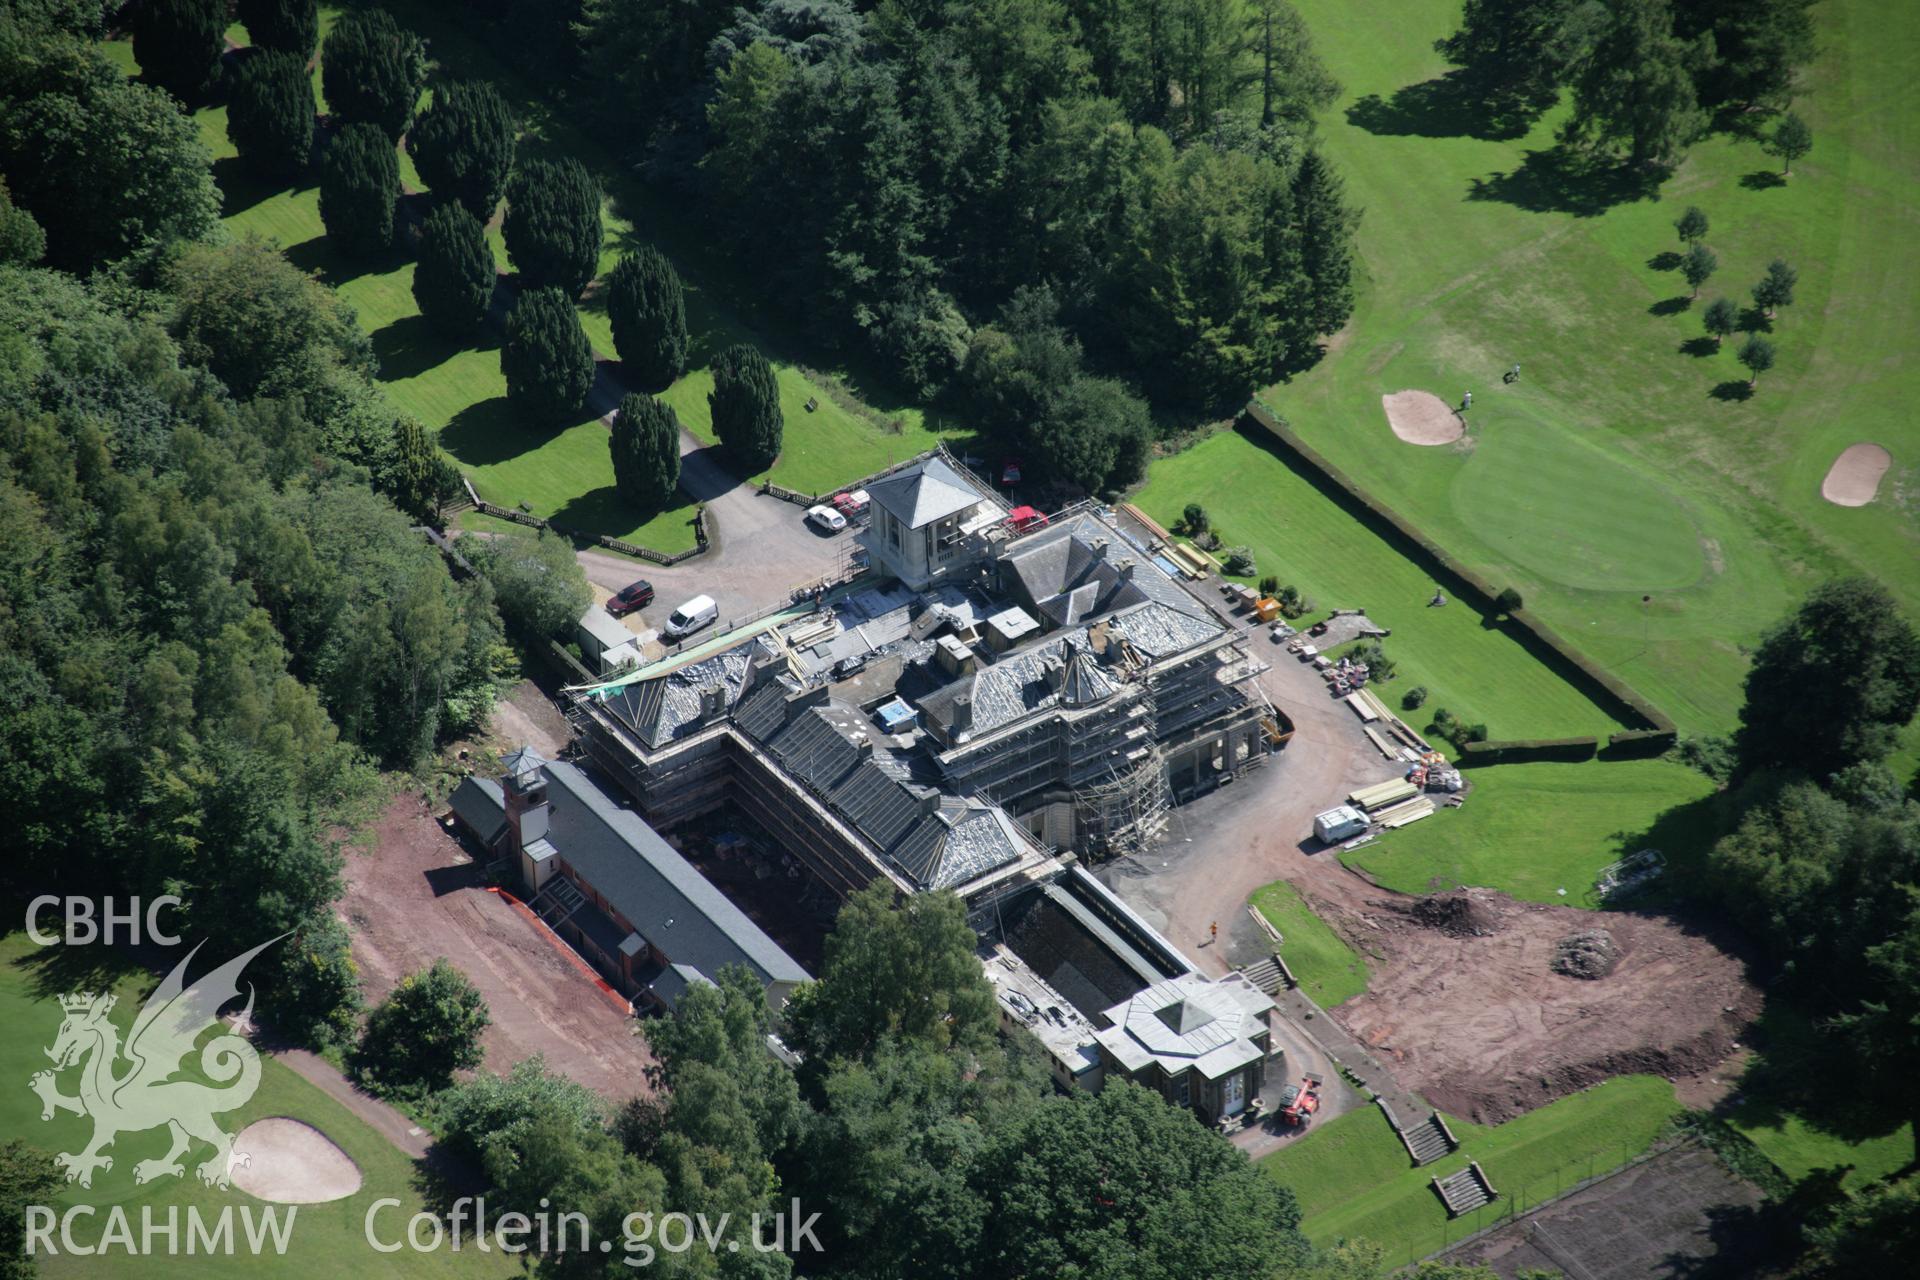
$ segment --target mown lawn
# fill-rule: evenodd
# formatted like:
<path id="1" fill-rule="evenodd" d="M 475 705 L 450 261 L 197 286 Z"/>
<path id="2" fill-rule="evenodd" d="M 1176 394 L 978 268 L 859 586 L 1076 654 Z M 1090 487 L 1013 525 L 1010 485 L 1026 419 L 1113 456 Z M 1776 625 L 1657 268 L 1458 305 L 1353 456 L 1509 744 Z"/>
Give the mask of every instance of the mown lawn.
<path id="1" fill-rule="evenodd" d="M 360 1192 L 339 1201 L 297 1207 L 286 1254 L 237 1252 L 229 1256 L 185 1253 L 186 1207 L 195 1206 L 209 1225 L 224 1206 L 235 1206 L 235 1234 L 241 1233 L 239 1207 L 261 1210 L 267 1206 L 237 1188 L 224 1191 L 203 1187 L 191 1167 L 209 1154 L 202 1144 L 189 1153 L 186 1177 L 135 1185 L 132 1168 L 139 1160 L 163 1154 L 168 1146 L 164 1129 L 124 1134 L 109 1148 L 114 1167 L 96 1172 L 91 1189 L 66 1185 L 50 1201 L 57 1214 L 77 1205 L 94 1206 L 95 1216 L 75 1218 L 76 1242 L 98 1242 L 111 1206 L 122 1206 L 138 1233 L 142 1208 L 150 1206 L 161 1224 L 169 1208 L 180 1210 L 182 1250 L 178 1256 L 39 1257 L 40 1274 L 51 1279 L 112 1274 L 191 1280 L 208 1276 L 282 1277 L 293 1280 L 365 1270 L 398 1277 L 504 1277 L 520 1274 L 513 1260 L 473 1250 L 376 1254 L 366 1243 L 364 1220 L 376 1200 L 392 1197 L 401 1204 L 382 1210 L 376 1223 L 384 1240 L 392 1240 L 423 1204 L 416 1165 L 352 1113 L 276 1061 L 267 1059 L 253 1100 L 219 1119 L 234 1133 L 264 1116 L 290 1116 L 316 1126 L 341 1146 L 360 1168 L 364 1180 Z M 91 965 L 63 977 L 20 932 L 0 940 L 0 1020 L 15 1030 L 0 1047 L 0 1071 L 12 1086 L 0 1091 L 0 1131 L 49 1152 L 81 1150 L 91 1133 L 91 1121 L 62 1111 L 43 1123 L 38 1098 L 25 1086 L 30 1074 L 48 1065 L 42 1050 L 53 1043 L 62 1017 L 55 997 L 71 989 L 114 990 L 119 998 L 111 1018 L 125 1033 L 154 981 L 102 947 L 76 948 Z M 74 1085 L 67 1079 L 61 1091 L 72 1094 Z"/>
<path id="2" fill-rule="evenodd" d="M 1306 1219 L 1336 1210 L 1372 1189 L 1396 1179 L 1410 1167 L 1406 1150 L 1376 1105 L 1365 1105 L 1334 1120 L 1318 1124 L 1261 1163 L 1266 1172 L 1292 1189 Z"/>
<path id="3" fill-rule="evenodd" d="M 1911 185 L 1920 118 L 1920 7 L 1831 0 L 1813 9 L 1820 52 L 1793 107 L 1810 121 L 1817 143 L 1784 184 L 1755 140 L 1717 135 L 1701 142 L 1657 193 L 1608 191 L 1605 180 L 1555 171 L 1550 154 L 1562 107 L 1522 139 L 1479 138 L 1435 82 L 1447 70 L 1431 45 L 1458 22 L 1459 0 L 1395 0 L 1359 8 L 1339 0 L 1300 0 L 1317 49 L 1346 92 L 1320 120 L 1324 142 L 1360 207 L 1358 306 L 1352 326 L 1316 367 L 1264 395 L 1310 442 L 1463 560 L 1498 581 L 1512 582 L 1549 622 L 1695 732 L 1725 732 L 1738 709 L 1746 647 L 1818 578 L 1849 570 L 1879 576 L 1911 607 L 1920 607 L 1920 511 L 1907 495 L 1920 475 L 1920 365 L 1907 357 L 1920 322 L 1920 263 L 1891 249 L 1920 231 Z M 1696 343 L 1704 301 L 1723 294 L 1746 306 L 1749 287 L 1777 255 L 1799 270 L 1797 301 L 1772 326 L 1780 363 L 1745 400 L 1733 351 Z M 1415 448 L 1391 435 L 1379 397 L 1404 388 L 1427 389 L 1453 405 L 1472 389 L 1470 447 Z M 1845 510 L 1819 498 L 1820 478 L 1843 447 L 1864 439 L 1889 447 L 1896 462 L 1871 506 Z M 1720 268 L 1696 304 L 1662 254 L 1679 247 L 1671 223 L 1689 203 L 1707 211 Z M 1244 523 L 1243 511 L 1219 499 L 1226 523 Z M 1517 361 L 1523 380 L 1504 386 L 1499 375 Z"/>
<path id="4" fill-rule="evenodd" d="M 673 259 L 685 286 L 691 345 L 689 371 L 670 387 L 656 390 L 695 435 L 711 443 L 708 363 L 724 346 L 747 341 L 769 355 L 781 385 L 786 447 L 768 475 L 794 489 L 826 492 L 913 455 L 954 434 L 954 425 L 863 381 L 849 396 L 860 408 L 844 406 L 801 368 L 809 362 L 831 368 L 828 357 L 811 353 L 773 317 L 762 281 L 744 276 L 725 258 L 709 220 L 636 180 L 618 154 L 579 121 L 556 110 L 515 67 L 501 61 L 459 17 L 417 2 L 391 5 L 398 19 L 428 38 L 436 64 L 444 74 L 490 79 L 513 106 L 523 125 L 520 156 L 573 155 L 595 173 L 607 191 L 600 272 L 609 272 L 622 254 L 650 242 Z M 598 352 L 615 354 L 604 302 L 591 290 L 579 307 L 583 323 Z M 510 265 L 497 220 L 488 231 L 501 266 Z M 834 368 L 839 377 L 864 372 Z"/>
<path id="5" fill-rule="evenodd" d="M 1421 1168 L 1412 1168 L 1398 1139 L 1373 1108 L 1346 1115 L 1262 1161 L 1268 1174 L 1293 1188 L 1307 1211 L 1302 1230 L 1318 1245 L 1344 1238 L 1365 1238 L 1382 1244 L 1391 1265 L 1414 1260 L 1487 1225 L 1519 1204 L 1531 1204 L 1646 1152 L 1681 1109 L 1670 1084 L 1654 1076 L 1621 1076 L 1490 1129 L 1448 1119 L 1462 1148 L 1445 1159 Z M 1451 1221 L 1429 1182 L 1464 1168 L 1476 1159 L 1503 1199 L 1463 1219 Z"/>
<path id="6" fill-rule="evenodd" d="M 334 286 L 353 307 L 381 362 L 380 380 L 399 407 L 438 432 L 441 445 L 485 498 L 507 505 L 521 505 L 587 533 L 607 534 L 670 552 L 693 546 L 690 501 L 656 513 L 636 510 L 615 493 L 605 428 L 589 417 L 558 430 L 529 429 L 513 419 L 506 406 L 495 334 L 471 344 L 441 339 L 427 327 L 411 297 L 413 262 L 401 252 L 373 262 L 349 261 L 334 253 L 318 216 L 318 190 L 310 173 L 292 188 L 261 183 L 242 169 L 226 136 L 226 108 L 214 105 L 194 113 L 224 196 L 223 220 L 231 232 L 275 241 L 297 265 Z M 752 298 L 737 292 L 722 300 L 698 259 L 711 253 L 710 243 L 683 230 L 661 247 L 677 258 L 686 282 L 693 369 L 661 393 L 697 437 L 712 443 L 707 362 L 726 344 L 751 341 L 774 358 L 787 425 L 786 447 L 770 474 L 788 487 L 824 493 L 929 448 L 952 431 L 914 407 L 870 408 L 849 390 L 837 396 L 807 376 L 762 332 L 740 319 L 735 309 Z M 439 74 L 491 77 L 515 106 L 527 128 L 521 154 L 572 152 L 610 182 L 602 272 L 643 240 L 633 219 L 660 206 L 625 176 L 596 142 L 532 97 L 530 87 L 467 32 L 426 8 L 402 17 L 428 37 Z M 580 305 L 581 320 L 597 350 L 614 353 L 604 302 L 592 292 Z M 108 57 L 129 76 L 140 73 L 129 41 L 107 44 Z M 413 191 L 424 185 L 403 146 L 400 152 L 402 182 Z M 508 264 L 497 218 L 488 231 L 503 269 Z M 338 19 L 338 8 L 322 7 L 322 35 Z M 236 23 L 229 38 L 244 45 L 246 31 Z"/>
<path id="7" fill-rule="evenodd" d="M 1350 947 L 1309 908 L 1296 889 L 1283 879 L 1257 890 L 1250 901 L 1284 937 L 1278 951 L 1305 992 L 1323 1008 L 1331 1008 L 1366 991 L 1369 973 L 1364 958 Z"/>
<path id="8" fill-rule="evenodd" d="M 1252 547 L 1259 575 L 1273 574 L 1313 596 L 1318 608 L 1360 608 L 1393 634 L 1384 643 L 1398 674 L 1376 691 L 1396 707 L 1405 690 L 1419 684 L 1431 692 L 1423 715 L 1443 706 L 1471 722 L 1484 722 L 1495 739 L 1605 734 L 1625 727 L 1463 601 L 1429 608 L 1435 585 L 1431 577 L 1289 466 L 1265 440 L 1245 431 L 1219 431 L 1183 452 L 1156 463 L 1136 502 L 1163 524 L 1177 524 L 1186 502 L 1201 501 L 1225 543 Z"/>
<path id="9" fill-rule="evenodd" d="M 1474 787 L 1461 809 L 1444 809 L 1424 821 L 1387 833 L 1374 843 L 1342 855 L 1342 861 L 1395 891 L 1419 894 L 1466 885 L 1494 888 L 1525 900 L 1579 906 L 1594 905 L 1588 893 L 1600 868 L 1642 848 L 1659 847 L 1674 865 L 1697 859 L 1714 837 L 1711 782 L 1693 768 L 1657 759 L 1571 763 L 1515 763 L 1473 769 L 1467 774 Z"/>

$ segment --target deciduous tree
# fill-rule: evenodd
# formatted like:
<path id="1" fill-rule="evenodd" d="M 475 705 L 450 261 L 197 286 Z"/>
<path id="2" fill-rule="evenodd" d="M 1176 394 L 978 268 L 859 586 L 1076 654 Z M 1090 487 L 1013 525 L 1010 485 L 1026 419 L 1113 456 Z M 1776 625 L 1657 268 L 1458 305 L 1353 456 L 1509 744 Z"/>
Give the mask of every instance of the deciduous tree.
<path id="1" fill-rule="evenodd" d="M 0 176 L 0 263 L 30 264 L 39 260 L 46 250 L 46 239 L 44 231 L 30 213 L 14 204 L 4 178 Z"/>
<path id="2" fill-rule="evenodd" d="M 539 639 L 570 639 L 578 619 L 592 606 L 592 592 L 569 539 L 544 528 L 532 536 L 509 534 L 473 542 L 467 557 L 492 585 L 503 618 L 522 629 L 527 636 Z"/>
<path id="3" fill-rule="evenodd" d="M 1749 389 L 1757 385 L 1758 377 L 1773 367 L 1776 354 L 1774 346 L 1768 339 L 1756 333 L 1750 335 L 1737 352 L 1736 359 L 1750 371 Z"/>
<path id="4" fill-rule="evenodd" d="M 505 339 L 499 360 L 507 385 L 507 398 L 514 409 L 537 425 L 552 426 L 579 412 L 585 405 L 594 380 L 594 362 L 590 343 L 569 297 L 557 287 L 524 290 L 507 315 Z"/>
<path id="5" fill-rule="evenodd" d="M 622 361 L 643 385 L 664 389 L 685 370 L 689 342 L 681 281 L 670 262 L 652 246 L 647 246 L 621 259 L 607 281 L 607 307 L 616 349 Z"/>
<path id="6" fill-rule="evenodd" d="M 435 86 L 432 103 L 407 134 L 406 146 L 436 201 L 456 200 L 483 223 L 490 218 L 505 189 L 515 153 L 517 127 L 512 112 L 489 81 L 456 81 Z"/>
<path id="7" fill-rule="evenodd" d="M 1898 730 L 1920 709 L 1920 638 L 1883 586 L 1863 578 L 1827 582 L 1815 588 L 1794 613 L 1768 632 L 1762 640 L 1745 681 L 1745 698 L 1736 744 L 1742 771 L 1787 767 L 1821 778 L 1857 762 L 1885 756 Z"/>
<path id="8" fill-rule="evenodd" d="M 1710 225 L 1707 214 L 1697 206 L 1689 206 L 1675 222 L 1675 228 L 1680 240 L 1689 246 L 1699 243 L 1708 233 Z"/>
<path id="9" fill-rule="evenodd" d="M 655 397 L 631 393 L 623 398 L 611 428 L 610 445 L 615 481 L 620 493 L 643 511 L 658 511 L 667 506 L 676 491 L 680 472 L 680 424 L 673 409 Z"/>
<path id="10" fill-rule="evenodd" d="M 1752 288 L 1752 295 L 1757 306 L 1761 307 L 1766 318 L 1772 320 L 1779 308 L 1791 305 L 1797 283 L 1797 273 L 1785 260 L 1775 259 L 1769 265 L 1766 276 Z"/>
<path id="11" fill-rule="evenodd" d="M 922 1043 L 937 1048 L 986 1046 L 992 1042 L 997 1024 L 996 1001 L 975 954 L 976 940 L 966 921 L 965 905 L 951 892 L 922 893 L 897 901 L 892 885 L 878 880 L 844 902 L 827 941 L 819 981 L 811 987 L 795 1032 L 808 1050 L 822 1057 L 864 1058 L 885 1040 Z"/>
<path id="12" fill-rule="evenodd" d="M 1712 275 L 1717 268 L 1717 256 L 1703 244 L 1693 243 L 1683 257 L 1681 268 L 1683 276 L 1692 289 L 1691 297 L 1697 298 L 1701 287 Z"/>
<path id="13" fill-rule="evenodd" d="M 195 124 L 162 90 L 114 75 L 90 54 L 82 53 L 78 65 L 89 70 L 53 79 L 48 88 L 11 103 L 0 114 L 0 163 L 19 206 L 28 210 L 46 233 L 48 260 L 54 265 L 77 270 L 120 257 L 140 246 L 172 238 L 199 239 L 216 226 L 220 204 L 210 173 L 211 158 Z"/>
<path id="14" fill-rule="evenodd" d="M 429 213 L 423 224 L 419 259 L 413 276 L 412 291 L 421 314 L 440 331 L 457 337 L 472 334 L 484 324 L 497 279 L 497 267 L 480 222 L 460 204 L 440 204 Z"/>
<path id="15" fill-rule="evenodd" d="M 479 1035 L 492 1023 L 484 999 L 468 978 L 442 957 L 430 967 L 407 976 L 371 1013 L 353 1060 L 357 1077 L 368 1086 L 382 1093 L 421 1096 L 451 1085 L 454 1073 L 478 1067 L 483 1058 Z"/>
<path id="16" fill-rule="evenodd" d="M 311 156 L 316 120 L 316 105 L 310 76 L 304 60 L 294 53 L 260 50 L 240 63 L 228 105 L 227 133 L 243 161 L 258 173 L 282 178 L 304 170 Z"/>
<path id="17" fill-rule="evenodd" d="M 577 297 L 595 275 L 604 233 L 601 218 L 602 192 L 596 180 L 571 156 L 556 160 L 536 159 L 521 162 L 507 188 L 508 206 L 502 229 L 513 266 L 526 283 L 557 286 L 570 297 Z"/>
<path id="18" fill-rule="evenodd" d="M 768 469 L 781 452 L 784 421 L 777 381 L 770 363 L 758 350 L 746 344 L 736 344 L 723 350 L 713 361 L 714 386 L 708 397 L 715 434 L 744 473 L 751 475 Z"/>
<path id="19" fill-rule="evenodd" d="M 1780 120 L 1768 142 L 1768 150 L 1783 159 L 1783 176 L 1791 177 L 1791 164 L 1812 150 L 1813 143 L 1812 131 L 1803 119 L 1796 114 L 1789 112 Z"/>
<path id="20" fill-rule="evenodd" d="M 395 227 L 395 209 L 400 193 L 398 159 L 392 140 L 378 125 L 361 123 L 345 126 L 331 141 L 323 154 L 319 187 L 319 213 L 329 237 L 343 254 L 361 258 L 383 253 L 392 247 Z"/>
<path id="21" fill-rule="evenodd" d="M 425 81 L 426 57 L 424 44 L 412 31 L 399 27 L 384 9 L 351 9 L 338 20 L 326 39 L 322 59 L 323 89 L 331 114 L 343 122 L 376 125 L 386 133 L 390 142 L 397 142 L 410 123 Z"/>
<path id="22" fill-rule="evenodd" d="M 1705 309 L 1702 315 L 1702 324 L 1707 334 L 1714 338 L 1716 349 L 1723 345 L 1724 338 L 1736 330 L 1739 320 L 1738 309 L 1733 302 L 1723 297 L 1714 299 Z"/>

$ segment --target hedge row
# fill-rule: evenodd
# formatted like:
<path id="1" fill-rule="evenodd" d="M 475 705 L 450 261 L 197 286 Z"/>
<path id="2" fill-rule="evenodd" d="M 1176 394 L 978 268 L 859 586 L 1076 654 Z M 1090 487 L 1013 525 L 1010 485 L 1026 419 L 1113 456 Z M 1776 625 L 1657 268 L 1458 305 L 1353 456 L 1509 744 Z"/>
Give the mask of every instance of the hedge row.
<path id="1" fill-rule="evenodd" d="M 1529 611 L 1522 609 L 1508 615 L 1524 642 L 1591 697 L 1636 728 L 1610 736 L 1608 747 L 1627 753 L 1658 754 L 1673 744 L 1677 734 L 1673 720 L 1623 681 L 1597 666 Z M 1479 599 L 1481 606 L 1491 612 L 1500 589 L 1450 555 L 1416 526 L 1375 497 L 1296 434 L 1287 423 L 1258 401 L 1248 403 L 1243 416 L 1265 431 L 1310 470 L 1385 528 L 1384 532 L 1418 554 L 1438 576 Z M 1489 741 L 1473 745 L 1481 763 L 1524 757 L 1503 754 L 1509 749 L 1529 750 L 1548 742 L 1559 748 L 1581 740 L 1597 745 L 1597 739 Z"/>
<path id="2" fill-rule="evenodd" d="M 1459 763 L 1464 767 L 1504 763 L 1551 761 L 1579 762 L 1591 759 L 1599 749 L 1599 738 L 1592 736 L 1550 739 L 1512 740 L 1488 740 L 1468 743 L 1461 747 Z"/>
<path id="3" fill-rule="evenodd" d="M 1627 758 L 1650 757 L 1662 755 L 1676 745 L 1678 738 L 1677 731 L 1671 728 L 1663 729 L 1634 730 L 1615 733 L 1608 739 L 1608 755 L 1614 757 Z"/>

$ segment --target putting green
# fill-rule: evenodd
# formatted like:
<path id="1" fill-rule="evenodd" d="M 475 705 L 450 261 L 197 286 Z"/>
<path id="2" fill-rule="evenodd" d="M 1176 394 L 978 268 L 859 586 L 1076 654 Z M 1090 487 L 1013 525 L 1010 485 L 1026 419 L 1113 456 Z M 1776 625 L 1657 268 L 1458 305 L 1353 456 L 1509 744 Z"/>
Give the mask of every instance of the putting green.
<path id="1" fill-rule="evenodd" d="M 1451 487 L 1451 503 L 1458 518 L 1500 556 L 1567 588 L 1603 591 L 1673 590 L 1695 584 L 1706 567 L 1699 534 L 1678 498 L 1654 477 L 1624 464 L 1566 432 L 1552 431 L 1523 417 L 1504 415 L 1480 434 Z"/>

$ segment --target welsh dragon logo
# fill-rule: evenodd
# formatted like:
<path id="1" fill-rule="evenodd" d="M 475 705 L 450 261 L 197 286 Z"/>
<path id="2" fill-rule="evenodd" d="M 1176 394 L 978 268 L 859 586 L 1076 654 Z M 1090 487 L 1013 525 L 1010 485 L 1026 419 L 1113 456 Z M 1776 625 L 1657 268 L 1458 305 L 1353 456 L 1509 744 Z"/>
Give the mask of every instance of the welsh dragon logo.
<path id="1" fill-rule="evenodd" d="M 55 1155 L 68 1181 L 90 1188 L 95 1169 L 112 1170 L 112 1158 L 101 1153 L 120 1135 L 166 1126 L 172 1145 L 163 1157 L 139 1161 L 133 1170 L 136 1183 L 184 1173 L 181 1161 L 196 1140 L 213 1146 L 213 1154 L 196 1168 L 202 1183 L 226 1189 L 234 1164 L 249 1164 L 249 1156 L 233 1150 L 234 1138 L 214 1118 L 244 1105 L 257 1089 L 261 1069 L 257 1050 L 241 1035 L 228 1032 L 211 1039 L 199 1052 L 199 1069 L 217 1085 L 172 1078 L 194 1051 L 196 1040 L 215 1023 L 219 1009 L 239 997 L 238 974 L 274 938 L 186 985 L 183 975 L 199 948 L 197 944 L 145 1002 L 122 1046 L 119 1029 L 108 1019 L 117 997 L 79 991 L 59 997 L 65 1017 L 47 1054 L 55 1066 L 33 1074 L 29 1086 L 41 1098 L 43 1122 L 63 1110 L 93 1119 L 93 1138 L 80 1152 Z M 57 1076 L 77 1065 L 81 1069 L 76 1096 L 59 1093 Z M 242 1021 L 251 1014 L 254 993 L 249 985 Z"/>

